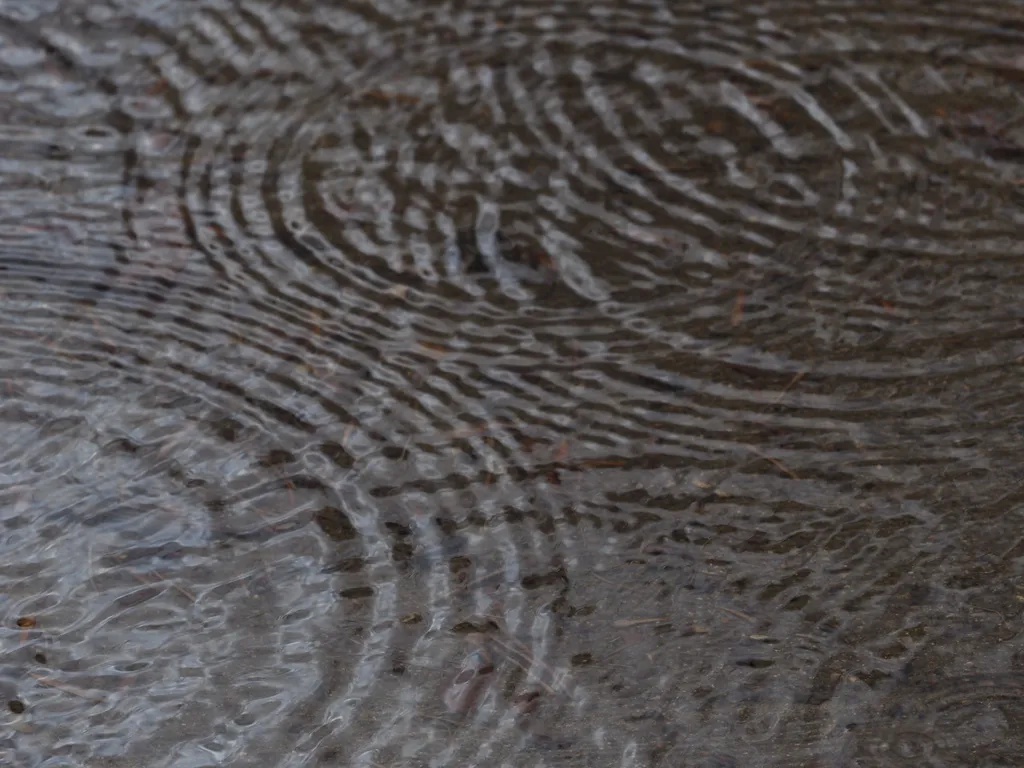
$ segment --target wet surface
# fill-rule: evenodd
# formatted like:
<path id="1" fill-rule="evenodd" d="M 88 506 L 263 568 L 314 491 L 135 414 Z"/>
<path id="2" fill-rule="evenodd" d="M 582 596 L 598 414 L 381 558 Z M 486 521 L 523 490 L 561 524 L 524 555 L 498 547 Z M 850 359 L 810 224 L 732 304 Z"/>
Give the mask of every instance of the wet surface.
<path id="1" fill-rule="evenodd" d="M 1023 762 L 1024 436 L 1024 29 L 1020 3 L 726 3 L 82 2 L 0 2 L 0 511 L 0 690 L 8 703 L 0 738 L 0 763 L 21 766 L 873 766 L 996 766 Z"/>

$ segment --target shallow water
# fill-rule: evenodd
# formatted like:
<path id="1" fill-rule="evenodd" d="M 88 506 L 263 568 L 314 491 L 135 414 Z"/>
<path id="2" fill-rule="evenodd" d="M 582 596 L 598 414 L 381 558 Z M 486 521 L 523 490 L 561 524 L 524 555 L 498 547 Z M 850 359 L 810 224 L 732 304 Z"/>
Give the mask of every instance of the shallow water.
<path id="1" fill-rule="evenodd" d="M 45 0 L 0 3 L 0 609 L 0 690 L 8 704 L 0 735 L 0 765 L 33 766 L 700 766 L 988 766 L 1024 764 L 1024 564 L 1024 302 L 1024 7 L 1019 3 L 675 3 L 319 2 Z M 505 238 L 528 257 L 506 259 Z"/>

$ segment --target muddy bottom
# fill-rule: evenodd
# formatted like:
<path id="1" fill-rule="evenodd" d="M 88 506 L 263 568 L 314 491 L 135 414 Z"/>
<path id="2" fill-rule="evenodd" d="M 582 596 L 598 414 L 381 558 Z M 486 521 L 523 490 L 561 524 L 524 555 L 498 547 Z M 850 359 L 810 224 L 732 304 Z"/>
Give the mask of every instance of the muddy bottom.
<path id="1" fill-rule="evenodd" d="M 297 767 L 866 768 L 1024 765 L 1021 616 L 1024 605 L 1024 399 L 1024 112 L 1019 4 L 1003 0 L 955 8 L 908 1 L 895 12 L 784 0 L 765 8 L 739 4 L 331 2 L 0 2 L 0 687 L 0 764 L 24 767 Z"/>

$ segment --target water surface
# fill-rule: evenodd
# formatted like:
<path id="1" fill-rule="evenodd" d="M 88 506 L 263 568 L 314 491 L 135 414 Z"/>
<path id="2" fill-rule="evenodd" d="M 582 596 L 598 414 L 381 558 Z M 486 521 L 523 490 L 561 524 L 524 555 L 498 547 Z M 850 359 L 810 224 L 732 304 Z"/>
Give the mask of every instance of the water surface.
<path id="1" fill-rule="evenodd" d="M 359 2 L 0 2 L 0 607 L 0 688 L 8 705 L 0 738 L 0 763 L 21 766 L 548 766 L 851 767 L 1016 765 L 1024 761 L 1022 686 L 1024 371 L 1024 7 L 1018 1 L 959 3 Z"/>

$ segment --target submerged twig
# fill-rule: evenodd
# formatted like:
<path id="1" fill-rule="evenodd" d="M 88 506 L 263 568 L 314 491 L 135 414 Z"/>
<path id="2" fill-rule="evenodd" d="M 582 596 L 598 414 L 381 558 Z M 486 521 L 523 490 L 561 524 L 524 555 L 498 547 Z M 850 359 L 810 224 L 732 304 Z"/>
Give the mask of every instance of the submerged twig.
<path id="1" fill-rule="evenodd" d="M 168 586 L 182 594 L 192 602 L 196 602 L 197 598 L 184 588 L 173 582 L 168 581 L 158 572 L 154 571 L 153 573 L 157 581 L 148 580 L 138 573 L 131 571 L 129 572 L 141 583 L 148 586 Z"/>
<path id="2" fill-rule="evenodd" d="M 776 400 L 777 403 L 781 401 L 787 392 L 806 375 L 807 371 L 801 371 L 796 374 L 793 377 L 781 391 Z"/>
<path id="3" fill-rule="evenodd" d="M 106 696 L 97 696 L 75 686 L 64 683 L 31 672 L 28 674 L 43 685 L 86 699 L 97 702 L 102 702 L 106 700 Z"/>
<path id="4" fill-rule="evenodd" d="M 796 480 L 800 479 L 796 474 L 783 463 L 781 461 L 770 456 L 761 451 L 753 445 L 745 444 L 746 448 L 760 457 L 771 463 L 787 475 Z"/>
<path id="5" fill-rule="evenodd" d="M 728 607 L 722 607 L 722 610 L 735 616 L 751 623 L 756 623 L 756 619 L 748 614 L 742 612 Z"/>
<path id="6" fill-rule="evenodd" d="M 668 617 L 654 617 L 656 618 L 636 619 L 624 619 L 616 620 L 613 624 L 614 627 L 619 628 L 626 628 L 653 623 L 662 623 L 668 621 Z"/>

